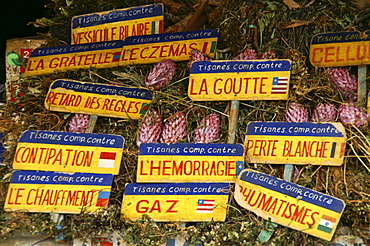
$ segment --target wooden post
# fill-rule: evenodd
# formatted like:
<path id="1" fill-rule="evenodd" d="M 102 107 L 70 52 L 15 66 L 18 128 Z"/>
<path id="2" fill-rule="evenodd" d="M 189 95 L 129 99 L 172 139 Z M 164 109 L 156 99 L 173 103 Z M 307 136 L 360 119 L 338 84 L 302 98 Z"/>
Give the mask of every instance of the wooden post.
<path id="1" fill-rule="evenodd" d="M 237 126 L 238 120 L 239 102 L 239 101 L 234 100 L 232 101 L 231 102 L 229 120 L 228 140 L 228 143 L 233 144 L 235 143 L 236 133 Z"/>
<path id="2" fill-rule="evenodd" d="M 366 81 L 367 69 L 366 65 L 359 65 L 358 68 L 358 101 L 361 106 L 365 106 L 366 104 L 366 95 L 367 97 L 366 88 Z"/>

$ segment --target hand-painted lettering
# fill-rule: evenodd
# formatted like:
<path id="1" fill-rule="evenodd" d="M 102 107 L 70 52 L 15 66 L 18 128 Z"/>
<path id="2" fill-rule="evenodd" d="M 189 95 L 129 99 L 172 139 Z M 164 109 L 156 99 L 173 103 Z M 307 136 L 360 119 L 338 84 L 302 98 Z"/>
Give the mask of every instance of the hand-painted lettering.
<path id="1" fill-rule="evenodd" d="M 158 213 L 162 213 L 163 210 L 164 212 L 165 213 L 177 213 L 178 211 L 173 209 L 178 202 L 178 200 L 165 200 L 167 201 L 154 200 L 154 202 L 146 200 L 141 200 L 137 202 L 136 207 L 136 212 L 141 213 L 154 213 L 154 212 Z M 164 208 L 162 211 L 162 207 Z M 162 206 L 161 204 L 162 201 Z M 164 205 L 163 203 L 164 201 Z"/>

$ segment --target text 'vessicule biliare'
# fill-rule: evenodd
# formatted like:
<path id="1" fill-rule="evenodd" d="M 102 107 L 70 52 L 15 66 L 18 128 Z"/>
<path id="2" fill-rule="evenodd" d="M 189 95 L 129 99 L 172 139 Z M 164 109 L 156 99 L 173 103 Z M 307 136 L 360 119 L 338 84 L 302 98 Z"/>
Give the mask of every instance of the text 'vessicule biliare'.
<path id="1" fill-rule="evenodd" d="M 75 31 L 72 34 L 72 38 L 73 44 L 90 43 L 109 41 L 116 40 L 123 40 L 130 36 L 136 36 L 147 35 L 151 34 L 151 22 L 147 22 L 143 23 L 135 23 L 131 25 L 122 25 L 118 26 L 106 27 L 97 30 Z"/>

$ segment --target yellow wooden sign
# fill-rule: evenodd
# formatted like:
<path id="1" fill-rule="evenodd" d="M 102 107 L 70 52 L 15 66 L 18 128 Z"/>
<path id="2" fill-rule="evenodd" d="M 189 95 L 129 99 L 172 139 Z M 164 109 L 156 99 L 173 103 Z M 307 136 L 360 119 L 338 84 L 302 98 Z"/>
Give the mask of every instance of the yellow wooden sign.
<path id="1" fill-rule="evenodd" d="M 150 184 L 138 184 L 132 183 L 126 185 L 122 205 L 121 215 L 125 218 L 135 221 L 142 218 L 144 214 L 148 216 L 155 221 L 225 221 L 226 217 L 229 188 L 229 184 L 219 183 L 190 183 L 170 184 L 166 183 Z"/>
<path id="2" fill-rule="evenodd" d="M 247 127 L 245 142 L 245 154 L 251 162 L 256 163 L 283 164 L 303 164 L 322 165 L 339 166 L 343 163 L 346 139 L 345 129 L 341 123 L 319 123 L 303 122 L 299 123 L 289 122 L 250 122 Z"/>
<path id="3" fill-rule="evenodd" d="M 101 42 L 117 40 L 123 40 L 127 37 L 163 33 L 163 5 L 159 3 L 151 5 L 132 7 L 133 8 L 120 9 L 77 16 L 73 17 L 71 22 L 72 28 L 72 40 L 71 44 L 77 44 Z"/>
<path id="4" fill-rule="evenodd" d="M 171 59 L 175 61 L 186 61 L 190 59 L 191 51 L 195 49 L 199 50 L 206 54 L 210 57 L 214 57 L 215 54 L 218 36 L 218 29 L 210 29 L 208 30 L 204 30 L 173 33 L 169 33 L 131 37 L 126 38 L 120 59 L 119 65 L 122 66 L 136 64 L 146 64 L 155 63 L 167 59 Z"/>
<path id="5" fill-rule="evenodd" d="M 64 173 L 50 172 L 28 171 L 15 171 L 12 176 L 4 206 L 5 211 L 15 211 L 20 210 L 30 212 L 78 213 L 82 211 L 92 212 L 105 207 L 108 203 L 112 183 L 113 179 L 113 175 L 107 174 L 81 173 Z"/>
<path id="6" fill-rule="evenodd" d="M 246 169 L 240 174 L 235 187 L 235 199 L 239 205 L 255 213 L 265 219 L 284 226 L 330 241 L 334 234 L 345 206 L 344 202 L 336 198 L 275 177 L 264 174 L 250 169 Z"/>
<path id="7" fill-rule="evenodd" d="M 365 31 L 364 33 L 358 32 L 350 32 L 330 33 L 318 34 L 313 37 L 311 42 L 310 51 L 310 61 L 313 66 L 322 67 L 349 66 L 366 64 L 370 64 L 370 55 L 369 51 L 370 41 L 370 31 Z"/>
<path id="8" fill-rule="evenodd" d="M 24 76 L 31 76 L 58 72 L 62 72 L 70 70 L 94 68 L 102 68 L 117 67 L 120 57 L 123 44 L 123 40 L 102 42 L 88 44 L 78 44 L 74 45 L 40 48 L 33 50 L 27 63 L 27 67 Z"/>
<path id="9" fill-rule="evenodd" d="M 122 136 L 116 135 L 68 132 L 46 131 L 33 131 L 29 130 L 22 133 L 19 139 L 13 162 L 13 169 L 71 172 L 100 173 L 113 174 L 118 174 L 122 158 L 122 153 L 124 141 Z"/>
<path id="10" fill-rule="evenodd" d="M 108 117 L 127 118 L 131 118 L 135 119 L 140 118 L 146 113 L 152 100 L 152 95 L 147 89 L 135 88 L 129 88 L 125 87 L 93 83 L 89 83 L 70 80 L 56 80 L 51 85 L 45 100 L 45 107 L 51 110 L 75 113 L 88 114 Z"/>
<path id="11" fill-rule="evenodd" d="M 290 60 L 264 60 L 242 61 L 232 60 L 234 61 L 204 61 L 194 62 L 191 67 L 188 91 L 188 95 L 192 100 L 197 101 L 228 100 L 283 100 L 288 98 L 290 75 Z"/>
<path id="12" fill-rule="evenodd" d="M 242 145 L 238 144 L 199 144 L 185 143 L 169 144 L 141 143 L 138 160 L 137 177 L 137 182 L 168 182 L 172 183 L 193 182 L 224 182 L 228 183 L 235 182 L 236 178 L 240 171 L 244 169 L 244 149 Z"/>

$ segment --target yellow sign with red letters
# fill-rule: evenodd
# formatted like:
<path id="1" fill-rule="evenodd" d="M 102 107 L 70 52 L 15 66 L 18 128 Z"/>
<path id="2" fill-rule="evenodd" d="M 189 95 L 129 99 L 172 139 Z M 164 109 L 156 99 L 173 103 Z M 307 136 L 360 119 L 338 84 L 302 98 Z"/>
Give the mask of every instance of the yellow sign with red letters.
<path id="1" fill-rule="evenodd" d="M 130 37 L 126 38 L 120 59 L 119 64 L 121 66 L 136 64 L 146 64 L 155 63 L 167 59 L 171 59 L 175 61 L 188 61 L 191 56 L 191 51 L 196 49 L 201 51 L 210 57 L 214 57 L 215 54 L 218 36 L 218 29 L 210 29 L 208 30 L 204 30 L 172 33 L 168 33 Z"/>
<path id="2" fill-rule="evenodd" d="M 167 183 L 145 184 L 131 183 L 126 186 L 122 204 L 121 213 L 122 217 L 135 221 L 142 218 L 145 214 L 155 221 L 225 221 L 226 217 L 229 188 L 229 184 L 221 183 L 185 183 L 173 184 Z"/>
<path id="3" fill-rule="evenodd" d="M 242 145 L 238 144 L 205 144 L 183 143 L 170 144 L 152 143 L 141 143 L 139 151 L 137 177 L 137 182 L 168 182 L 172 183 L 193 182 L 223 182 L 228 183 L 235 182 L 236 178 L 240 171 L 244 169 L 244 149 Z"/>
<path id="4" fill-rule="evenodd" d="M 5 211 L 15 211 L 20 210 L 30 212 L 43 212 L 66 213 L 80 213 L 83 211 L 93 212 L 104 207 L 108 204 L 109 197 L 113 180 L 113 175 L 109 174 L 81 173 L 64 173 L 36 171 L 15 171 L 12 175 L 4 207 Z"/>
<path id="5" fill-rule="evenodd" d="M 71 22 L 72 26 L 72 44 L 79 44 L 101 42 L 117 40 L 123 40 L 127 37 L 132 36 L 137 36 L 163 33 L 163 5 L 160 3 L 151 5 L 132 7 L 133 8 L 120 9 L 77 16 L 73 17 Z"/>
<path id="6" fill-rule="evenodd" d="M 96 68 L 102 68 L 117 67 L 120 57 L 123 44 L 123 40 L 111 41 L 86 44 L 78 44 L 74 45 L 40 48 L 33 50 L 27 63 L 27 67 L 24 76 L 32 76 L 44 74 L 48 74 L 58 72 L 62 72 L 70 70 Z"/>
<path id="7" fill-rule="evenodd" d="M 130 88 L 119 86 L 92 83 L 88 83 L 70 80 L 56 80 L 51 85 L 45 100 L 45 107 L 51 110 L 66 112 L 86 114 L 109 117 L 126 118 L 141 118 L 148 110 L 152 99 L 152 95 L 147 89 L 135 88 Z"/>
<path id="8" fill-rule="evenodd" d="M 291 65 L 289 60 L 259 60 L 243 61 L 234 60 L 230 61 L 200 61 L 192 63 L 189 82 L 188 93 L 189 97 L 195 101 L 230 100 L 284 100 L 288 98 L 290 75 L 290 69 Z"/>
<path id="9" fill-rule="evenodd" d="M 85 133 L 64 132 L 50 131 L 33 131 L 29 130 L 22 133 L 19 139 L 13 162 L 13 168 L 23 170 L 59 171 L 64 172 L 106 173 L 107 174 L 118 174 L 122 158 L 122 153 L 124 141 L 123 136 L 116 135 Z"/>
<path id="10" fill-rule="evenodd" d="M 186 61 L 190 59 L 191 55 L 191 51 L 196 49 L 201 51 L 210 57 L 214 57 L 217 45 L 218 33 L 218 29 L 203 30 L 184 32 L 157 34 L 128 37 L 124 40 L 109 41 L 53 47 L 35 49 L 31 54 L 24 76 L 30 76 L 80 69 L 116 67 L 137 64 L 146 64 L 155 63 L 167 59 L 171 59 L 175 61 Z"/>
<path id="11" fill-rule="evenodd" d="M 313 66 L 322 67 L 351 66 L 355 65 L 370 64 L 370 31 L 365 31 L 364 33 L 358 32 L 349 32 L 329 33 L 317 34 L 312 39 L 310 49 L 310 61 Z"/>
<path id="12" fill-rule="evenodd" d="M 341 166 L 343 162 L 346 139 L 345 129 L 341 123 L 336 123 L 288 122 L 250 122 L 248 125 L 244 144 L 245 148 L 245 154 L 251 162 L 258 163 L 281 164 L 302 164 Z"/>
<path id="13" fill-rule="evenodd" d="M 264 174 L 250 169 L 246 169 L 241 172 L 235 186 L 235 199 L 239 205 L 255 213 L 265 219 L 273 222 L 329 241 L 333 236 L 345 206 L 344 202 L 336 198 L 275 177 Z"/>

